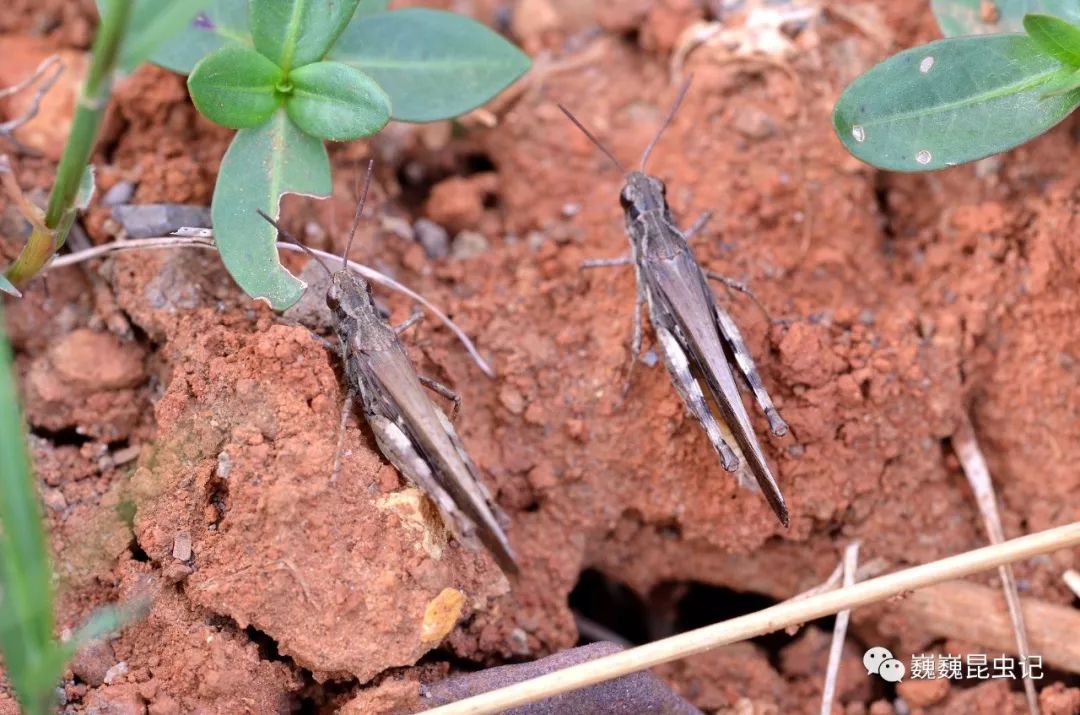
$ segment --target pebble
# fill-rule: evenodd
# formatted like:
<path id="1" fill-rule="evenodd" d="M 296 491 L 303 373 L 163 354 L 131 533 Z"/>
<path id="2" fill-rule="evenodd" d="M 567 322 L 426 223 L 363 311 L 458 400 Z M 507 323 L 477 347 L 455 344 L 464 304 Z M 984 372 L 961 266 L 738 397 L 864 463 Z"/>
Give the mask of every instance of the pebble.
<path id="1" fill-rule="evenodd" d="M 446 229 L 429 219 L 421 218 L 416 221 L 413 227 L 416 237 L 429 258 L 443 258 L 449 255 L 450 249 L 449 235 Z"/>
<path id="2" fill-rule="evenodd" d="M 136 186 L 131 182 L 122 180 L 114 184 L 109 190 L 105 192 L 102 198 L 102 204 L 107 207 L 112 207 L 127 204 L 134 194 Z"/>
<path id="3" fill-rule="evenodd" d="M 192 555 L 192 538 L 190 532 L 182 531 L 177 533 L 174 538 L 172 552 L 173 557 L 178 561 L 185 562 L 189 561 Z"/>
<path id="4" fill-rule="evenodd" d="M 167 235 L 182 227 L 208 228 L 212 225 L 210 207 L 173 204 L 144 204 L 142 205 L 121 205 L 112 207 L 112 215 L 123 227 L 130 238 L 142 238 Z"/>
<path id="5" fill-rule="evenodd" d="M 116 661 L 114 652 L 111 644 L 105 641 L 96 641 L 79 650 L 69 666 L 73 674 L 81 681 L 96 688 L 106 682 L 106 678 Z"/>
<path id="6" fill-rule="evenodd" d="M 465 230 L 457 234 L 454 239 L 451 249 L 451 256 L 456 259 L 461 260 L 472 258 L 480 255 L 486 252 L 489 248 L 489 242 L 483 235 L 477 232 Z"/>

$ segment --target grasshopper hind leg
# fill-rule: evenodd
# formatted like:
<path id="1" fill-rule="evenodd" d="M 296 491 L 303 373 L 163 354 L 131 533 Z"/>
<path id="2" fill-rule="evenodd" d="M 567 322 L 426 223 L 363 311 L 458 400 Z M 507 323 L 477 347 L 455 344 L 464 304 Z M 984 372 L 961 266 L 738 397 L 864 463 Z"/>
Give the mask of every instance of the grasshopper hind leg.
<path id="1" fill-rule="evenodd" d="M 714 309 L 717 319 L 717 323 L 722 337 L 730 350 L 739 371 L 743 375 L 753 394 L 756 401 L 766 416 L 772 434 L 778 437 L 786 435 L 789 430 L 788 426 L 779 413 L 765 387 L 751 355 L 741 334 L 732 318 L 714 301 Z"/>
<path id="2" fill-rule="evenodd" d="M 665 364 L 672 378 L 673 383 L 687 408 L 704 429 L 709 440 L 720 456 L 723 467 L 730 472 L 737 472 L 741 461 L 724 437 L 723 431 L 709 407 L 697 379 L 692 374 L 687 356 L 676 337 L 666 328 L 655 326 L 658 340 Z"/>

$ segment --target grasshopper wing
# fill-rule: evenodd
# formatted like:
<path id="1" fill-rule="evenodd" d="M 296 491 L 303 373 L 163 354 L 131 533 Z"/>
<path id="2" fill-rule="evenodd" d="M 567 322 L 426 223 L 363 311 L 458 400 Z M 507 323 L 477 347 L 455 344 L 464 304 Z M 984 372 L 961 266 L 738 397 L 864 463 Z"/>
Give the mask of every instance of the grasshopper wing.
<path id="1" fill-rule="evenodd" d="M 714 298 L 696 261 L 688 249 L 648 261 L 654 299 L 661 302 L 674 321 L 688 357 L 700 372 L 712 395 L 753 476 L 779 520 L 786 526 L 790 523 L 787 506 L 766 462 L 741 399 L 719 332 L 714 306 Z"/>
<path id="2" fill-rule="evenodd" d="M 433 497 L 447 526 L 461 542 L 474 549 L 477 545 L 477 537 L 488 549 L 505 572 L 515 574 L 518 570 L 515 556 L 500 522 L 506 518 L 494 503 L 446 416 L 428 397 L 400 343 L 396 343 L 391 348 L 371 354 L 367 362 L 369 376 L 379 387 L 379 391 L 388 398 L 385 406 L 402 432 L 408 437 L 411 447 L 427 468 L 429 486 L 425 484 L 425 470 L 394 465 Z M 450 504 L 437 496 L 440 492 L 449 496 Z M 434 482 L 437 488 L 434 492 L 429 482 Z"/>

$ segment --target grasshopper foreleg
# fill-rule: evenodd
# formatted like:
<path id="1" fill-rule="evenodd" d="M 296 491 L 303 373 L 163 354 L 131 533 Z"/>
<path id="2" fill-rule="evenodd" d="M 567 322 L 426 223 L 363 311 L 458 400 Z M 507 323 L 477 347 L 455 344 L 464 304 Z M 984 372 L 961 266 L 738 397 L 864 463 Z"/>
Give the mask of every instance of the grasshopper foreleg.
<path id="1" fill-rule="evenodd" d="M 342 467 L 342 461 L 345 435 L 348 418 L 353 406 L 355 394 L 352 390 L 349 390 L 344 397 L 339 423 L 334 461 L 330 479 L 331 484 L 336 483 Z"/>
<path id="2" fill-rule="evenodd" d="M 400 335 L 424 318 L 423 312 L 419 311 L 416 311 L 410 315 L 411 316 L 399 325 L 393 328 L 396 334 Z"/>
<path id="3" fill-rule="evenodd" d="M 609 267 L 616 267 L 632 265 L 634 263 L 634 259 L 632 255 L 628 255 L 616 258 L 596 259 L 585 260 L 580 265 L 580 269 L 587 269 Z"/>

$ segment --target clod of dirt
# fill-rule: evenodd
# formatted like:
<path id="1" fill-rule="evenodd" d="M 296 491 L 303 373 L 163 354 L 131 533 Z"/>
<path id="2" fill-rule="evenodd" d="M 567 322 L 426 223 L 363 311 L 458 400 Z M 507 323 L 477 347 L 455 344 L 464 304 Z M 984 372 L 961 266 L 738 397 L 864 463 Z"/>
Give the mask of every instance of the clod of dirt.
<path id="1" fill-rule="evenodd" d="M 383 461 L 364 433 L 351 426 L 346 434 L 342 473 L 336 483 L 330 483 L 341 398 L 332 358 L 303 328 L 269 324 L 223 326 L 221 312 L 202 308 L 173 318 L 168 313 L 146 323 L 166 326 L 169 344 L 184 347 L 172 361 L 172 379 L 156 409 L 161 437 L 131 481 L 137 509 L 135 531 L 141 548 L 157 563 L 173 561 L 177 533 L 190 534 L 195 570 L 183 580 L 184 592 L 193 603 L 234 620 L 241 629 L 252 626 L 274 640 L 277 650 L 320 679 L 357 677 L 362 683 L 388 668 L 409 665 L 440 642 L 460 619 L 490 608 L 493 598 L 509 590 L 508 583 L 488 557 L 468 551 L 451 541 L 427 501 L 414 489 L 399 489 L 382 496 L 378 487 Z M 131 264 L 143 286 L 155 280 L 155 269 L 140 258 Z M 218 470 L 221 453 L 229 455 L 225 479 Z"/>
<path id="2" fill-rule="evenodd" d="M 145 379 L 143 349 L 135 343 L 126 343 L 110 333 L 79 329 L 67 334 L 54 343 L 48 352 L 33 362 L 25 379 L 25 402 L 28 418 L 32 425 L 55 431 L 73 428 L 79 433 L 107 442 L 113 442 L 127 437 L 138 421 L 144 405 L 137 388 Z"/>
<path id="3" fill-rule="evenodd" d="M 498 174 L 491 172 L 485 172 L 465 177 L 450 177 L 433 186 L 429 197 L 424 206 L 424 214 L 432 221 L 447 228 L 452 233 L 473 228 L 479 224 L 485 211 L 485 197 L 496 193 L 498 186 Z"/>
<path id="4" fill-rule="evenodd" d="M 124 630 L 113 646 L 118 657 L 135 665 L 105 693 L 115 692 L 119 688 L 133 688 L 154 715 L 175 715 L 198 712 L 216 715 L 279 713 L 289 712 L 302 685 L 301 679 L 285 663 L 263 657 L 258 646 L 232 622 L 191 604 L 177 589 L 168 586 L 150 570 L 149 564 L 127 561 L 117 569 L 121 577 L 120 599 L 138 596 L 152 598 L 151 610 L 145 619 Z"/>
<path id="5" fill-rule="evenodd" d="M 106 675 L 116 662 L 115 654 L 111 645 L 108 641 L 101 640 L 93 643 L 80 650 L 73 659 L 69 666 L 73 674 L 80 680 L 92 686 L 98 686 L 104 683 Z"/>

